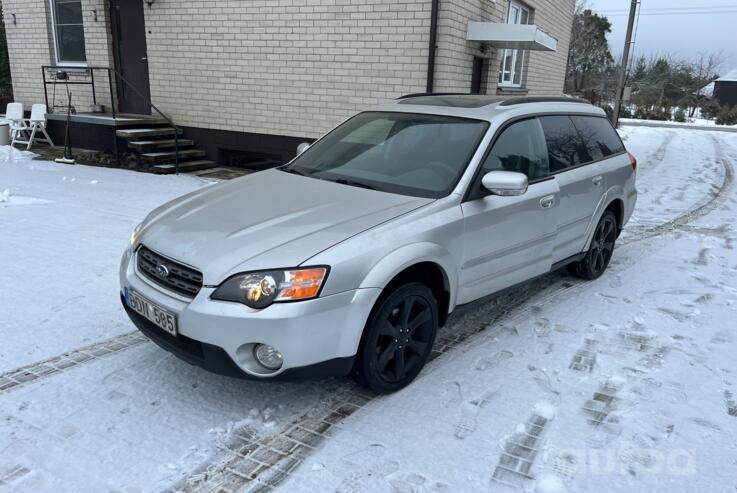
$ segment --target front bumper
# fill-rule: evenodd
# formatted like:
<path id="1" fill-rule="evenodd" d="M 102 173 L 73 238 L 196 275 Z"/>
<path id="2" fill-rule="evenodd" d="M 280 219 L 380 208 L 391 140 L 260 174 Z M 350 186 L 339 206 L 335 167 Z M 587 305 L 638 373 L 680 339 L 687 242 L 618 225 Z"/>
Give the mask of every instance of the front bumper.
<path id="1" fill-rule="evenodd" d="M 121 290 L 126 287 L 133 289 L 151 301 L 177 315 L 178 337 L 171 336 L 128 308 L 121 297 L 129 317 L 140 330 L 160 346 L 186 361 L 219 374 L 264 379 L 311 376 L 344 375 L 350 371 L 368 315 L 380 293 L 380 289 L 358 289 L 301 302 L 278 303 L 262 310 L 255 310 L 238 303 L 210 300 L 214 288 L 203 287 L 194 299 L 188 300 L 174 293 L 169 293 L 139 275 L 135 265 L 135 254 L 127 250 L 122 259 L 120 273 Z M 283 367 L 276 371 L 269 371 L 259 365 L 253 357 L 253 347 L 259 343 L 271 345 L 278 349 L 284 358 Z"/>

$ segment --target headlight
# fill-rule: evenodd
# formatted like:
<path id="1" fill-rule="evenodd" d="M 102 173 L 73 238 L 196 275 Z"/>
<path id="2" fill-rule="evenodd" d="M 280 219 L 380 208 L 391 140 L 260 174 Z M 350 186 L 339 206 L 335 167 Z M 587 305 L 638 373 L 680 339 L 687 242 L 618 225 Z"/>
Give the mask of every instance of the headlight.
<path id="1" fill-rule="evenodd" d="M 132 248 L 134 246 L 136 242 L 142 226 L 142 223 L 139 223 L 134 229 L 131 234 L 130 240 L 130 244 Z"/>
<path id="2" fill-rule="evenodd" d="M 327 275 L 328 267 L 313 267 L 302 269 L 263 271 L 239 274 L 232 277 L 221 284 L 210 297 L 216 300 L 239 302 L 256 309 L 262 309 L 276 302 L 305 300 L 317 297 Z"/>

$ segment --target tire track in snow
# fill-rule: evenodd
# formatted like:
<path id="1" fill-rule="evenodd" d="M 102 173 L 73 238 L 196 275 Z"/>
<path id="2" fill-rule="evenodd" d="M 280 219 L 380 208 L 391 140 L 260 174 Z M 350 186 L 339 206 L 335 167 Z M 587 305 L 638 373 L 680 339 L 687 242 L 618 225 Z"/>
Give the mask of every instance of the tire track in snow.
<path id="1" fill-rule="evenodd" d="M 723 204 L 729 197 L 729 193 L 732 189 L 734 185 L 734 168 L 731 162 L 726 159 L 723 152 L 722 143 L 716 136 L 710 135 L 715 148 L 715 152 L 717 159 L 722 165 L 724 169 L 724 177 L 722 183 L 706 202 L 684 213 L 673 219 L 661 224 L 642 228 L 632 228 L 633 234 L 618 243 L 622 246 L 648 239 L 681 229 L 698 219 L 705 216 Z"/>
<path id="2" fill-rule="evenodd" d="M 675 137 L 677 132 L 669 131 L 665 135 L 661 144 L 656 150 L 656 151 L 650 154 L 647 159 L 648 166 L 643 166 L 642 175 L 646 175 L 653 171 L 658 165 L 662 163 L 664 159 L 669 146 Z"/>
<path id="3" fill-rule="evenodd" d="M 0 394 L 19 387 L 24 384 L 38 381 L 63 371 L 106 357 L 117 354 L 126 349 L 145 343 L 149 341 L 142 333 L 135 331 L 117 336 L 109 339 L 73 350 L 54 357 L 0 374 Z"/>

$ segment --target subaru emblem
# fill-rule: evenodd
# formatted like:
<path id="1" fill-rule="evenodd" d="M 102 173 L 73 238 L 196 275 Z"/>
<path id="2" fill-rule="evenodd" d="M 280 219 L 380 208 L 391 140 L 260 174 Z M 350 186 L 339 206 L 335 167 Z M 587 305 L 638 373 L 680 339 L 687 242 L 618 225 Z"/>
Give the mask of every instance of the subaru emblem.
<path id="1" fill-rule="evenodd" d="M 169 274 L 170 274 L 169 270 L 167 266 L 163 264 L 159 264 L 157 267 L 157 272 L 160 277 L 164 278 L 168 278 Z"/>

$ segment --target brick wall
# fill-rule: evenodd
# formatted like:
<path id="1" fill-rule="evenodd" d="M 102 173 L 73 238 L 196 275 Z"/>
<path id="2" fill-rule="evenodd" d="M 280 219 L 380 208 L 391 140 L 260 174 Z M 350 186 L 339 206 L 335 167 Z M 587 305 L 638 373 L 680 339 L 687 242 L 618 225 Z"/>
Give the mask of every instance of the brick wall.
<path id="1" fill-rule="evenodd" d="M 11 73 L 15 100 L 23 103 L 29 107 L 33 103 L 40 103 L 44 101 L 41 73 L 41 65 L 48 64 L 52 61 L 52 50 L 48 8 L 48 0 L 2 0 Z M 13 13 L 17 23 L 13 25 Z"/>
<path id="2" fill-rule="evenodd" d="M 316 137 L 355 112 L 384 100 L 425 89 L 431 3 L 427 0 L 301 0 L 212 1 L 203 6 L 202 1 L 185 0 L 176 2 L 158 2 L 145 10 L 152 99 L 182 125 L 306 137 Z"/>
<path id="3" fill-rule="evenodd" d="M 44 103 L 44 91 L 41 73 L 41 65 L 55 65 L 55 55 L 51 22 L 51 7 L 48 0 L 2 0 L 15 101 L 24 103 L 28 111 L 33 103 Z M 87 61 L 88 65 L 107 66 L 112 65 L 109 32 L 109 20 L 106 0 L 82 0 L 82 5 Z M 73 85 L 71 89 L 73 96 L 73 105 L 80 111 L 89 111 L 92 103 L 91 90 L 89 86 Z M 109 90 L 104 72 L 95 73 L 98 103 L 110 106 Z M 66 105 L 66 89 L 62 86 L 56 86 L 56 105 Z M 53 86 L 48 86 L 50 107 L 54 105 Z M 73 78 L 89 80 L 87 76 L 72 74 Z M 94 20 L 93 10 L 97 10 L 97 21 Z M 16 15 L 16 25 L 12 21 L 12 14 Z"/>

